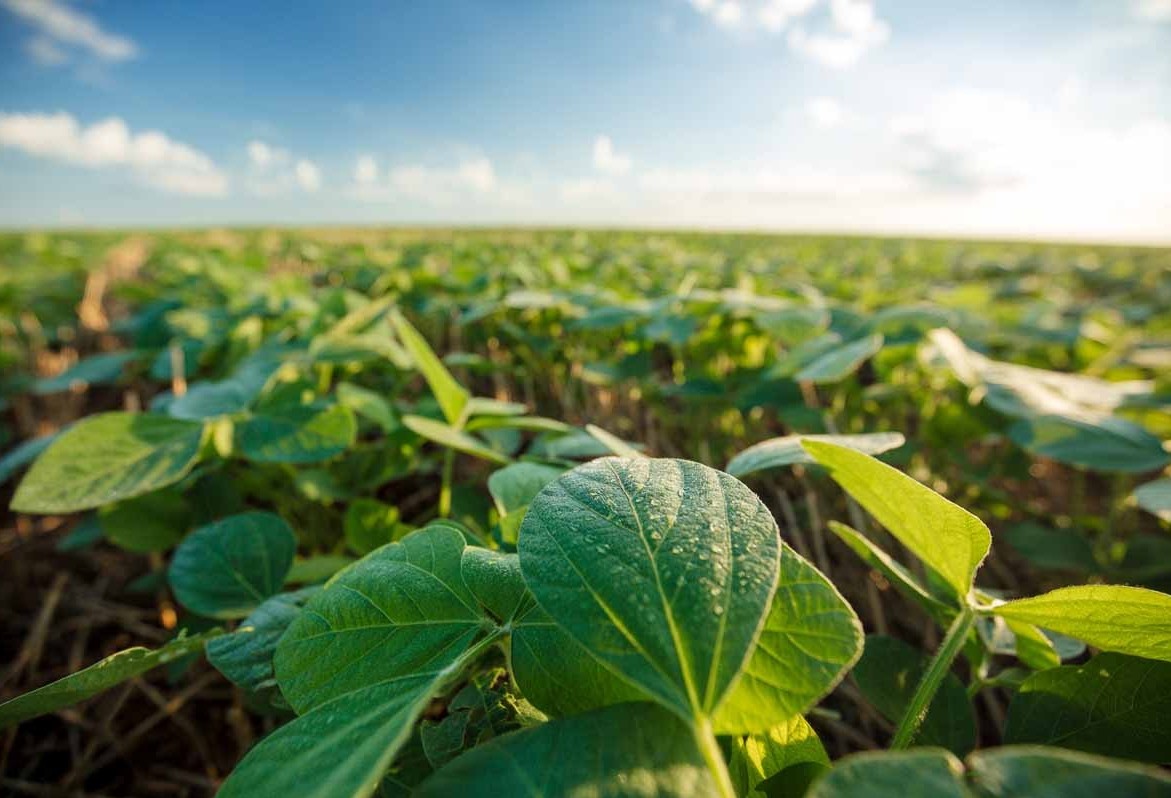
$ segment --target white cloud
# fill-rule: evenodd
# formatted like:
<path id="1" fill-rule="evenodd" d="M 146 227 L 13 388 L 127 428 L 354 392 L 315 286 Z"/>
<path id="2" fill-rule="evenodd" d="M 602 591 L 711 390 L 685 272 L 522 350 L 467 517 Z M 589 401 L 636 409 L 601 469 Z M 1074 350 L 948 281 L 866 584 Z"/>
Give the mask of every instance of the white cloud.
<path id="1" fill-rule="evenodd" d="M 878 17 L 873 0 L 829 0 L 829 26 L 827 30 L 811 32 L 799 23 L 827 0 L 690 0 L 691 7 L 725 29 L 746 30 L 758 28 L 775 35 L 798 23 L 789 31 L 788 44 L 792 49 L 829 67 L 841 69 L 853 66 L 871 49 L 884 43 L 890 36 L 890 26 Z M 1145 0 L 1149 2 L 1164 2 L 1164 0 Z"/>
<path id="2" fill-rule="evenodd" d="M 59 44 L 64 44 L 84 49 L 100 59 L 110 61 L 124 61 L 135 57 L 138 53 L 138 46 L 127 37 L 105 31 L 92 17 L 54 0 L 0 0 L 0 4 L 12 13 L 39 30 L 41 34 Z"/>
<path id="3" fill-rule="evenodd" d="M 629 172 L 633 163 L 629 156 L 620 154 L 616 151 L 610 136 L 600 135 L 595 139 L 593 147 L 593 164 L 596 169 L 608 175 L 621 176 Z"/>
<path id="4" fill-rule="evenodd" d="M 793 49 L 826 66 L 837 69 L 844 69 L 854 66 L 869 50 L 886 42 L 890 34 L 889 25 L 877 17 L 873 2 L 869 0 L 830 0 L 832 31 L 827 33 L 810 33 L 800 26 L 789 33 L 788 42 Z"/>
<path id="5" fill-rule="evenodd" d="M 73 116 L 64 112 L 52 113 L 0 113 L 0 146 L 18 150 L 30 155 L 91 168 L 126 168 L 142 181 L 159 189 L 182 194 L 215 196 L 227 194 L 228 178 L 207 155 L 160 132 L 151 130 L 133 134 L 121 118 L 110 117 L 83 128 Z"/>
<path id="6" fill-rule="evenodd" d="M 564 181 L 559 188 L 559 195 L 564 202 L 575 203 L 582 201 L 604 198 L 611 198 L 617 196 L 619 192 L 613 182 L 609 178 L 586 177 Z"/>
<path id="7" fill-rule="evenodd" d="M 35 62 L 43 66 L 59 66 L 66 63 L 70 60 L 69 54 L 62 49 L 50 38 L 43 36 L 36 36 L 26 43 L 26 51 Z"/>
<path id="8" fill-rule="evenodd" d="M 1171 0 L 1136 0 L 1133 5 L 1135 15 L 1141 19 L 1159 22 L 1166 22 L 1171 21 Z"/>
<path id="9" fill-rule="evenodd" d="M 378 165 L 376 159 L 372 156 L 368 155 L 364 155 L 359 157 L 355 165 L 354 174 L 354 182 L 360 185 L 370 185 L 376 183 L 378 179 Z"/>
<path id="10" fill-rule="evenodd" d="M 321 186 L 322 181 L 321 174 L 319 167 L 311 161 L 306 159 L 302 159 L 297 161 L 294 172 L 297 183 L 304 191 L 311 193 L 316 192 Z"/>
<path id="11" fill-rule="evenodd" d="M 250 163 L 253 167 L 259 170 L 265 170 L 274 166 L 282 165 L 288 162 L 290 157 L 287 150 L 274 147 L 263 141 L 254 139 L 248 142 L 246 147 Z"/>
<path id="12" fill-rule="evenodd" d="M 805 112 L 811 123 L 817 128 L 826 129 L 837 127 L 847 120 L 847 113 L 840 103 L 831 98 L 820 97 L 810 100 L 805 107 Z"/>
<path id="13" fill-rule="evenodd" d="M 499 187 L 495 170 L 491 160 L 485 157 L 466 158 L 453 166 L 435 166 L 420 164 L 403 164 L 390 168 L 385 183 L 372 182 L 358 185 L 358 196 L 369 199 L 387 199 L 400 198 L 436 205 L 447 205 L 469 197 L 482 197 L 495 193 Z"/>
<path id="14" fill-rule="evenodd" d="M 262 196 L 270 196 L 288 193 L 296 189 L 309 193 L 317 192 L 322 186 L 322 176 L 320 168 L 312 161 L 302 157 L 295 158 L 289 150 L 268 143 L 258 138 L 247 142 L 246 149 L 248 157 L 249 169 L 245 185 L 251 193 Z"/>

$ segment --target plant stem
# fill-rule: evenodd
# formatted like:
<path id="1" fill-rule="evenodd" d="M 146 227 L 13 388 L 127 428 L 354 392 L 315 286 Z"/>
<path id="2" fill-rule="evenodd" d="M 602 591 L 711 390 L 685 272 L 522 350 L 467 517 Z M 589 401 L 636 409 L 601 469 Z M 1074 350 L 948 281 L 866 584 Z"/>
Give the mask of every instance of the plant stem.
<path id="1" fill-rule="evenodd" d="M 892 750 L 905 749 L 911 745 L 930 706 L 931 702 L 962 648 L 975 621 L 975 614 L 970 607 L 965 606 L 950 626 L 943 641 L 918 685 L 910 703 L 898 725 L 890 746 Z"/>
<path id="2" fill-rule="evenodd" d="M 704 719 L 696 721 L 695 728 L 695 737 L 709 771 L 715 780 L 718 792 L 721 798 L 736 798 L 736 793 L 729 774 L 725 760 L 711 726 L 710 720 Z"/>
<path id="3" fill-rule="evenodd" d="M 448 518 L 451 512 L 452 484 L 455 452 L 451 449 L 446 449 L 442 469 L 442 477 L 438 505 L 438 515 L 442 518 Z"/>

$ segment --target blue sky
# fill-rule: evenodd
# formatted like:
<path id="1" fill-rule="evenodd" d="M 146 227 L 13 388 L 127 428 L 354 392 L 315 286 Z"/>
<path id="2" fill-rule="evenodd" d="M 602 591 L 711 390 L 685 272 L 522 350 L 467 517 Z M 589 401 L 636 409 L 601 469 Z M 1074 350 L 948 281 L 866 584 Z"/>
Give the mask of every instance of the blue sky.
<path id="1" fill-rule="evenodd" d="M 665 0 L 348 2 L 153 3 L 71 0 L 0 0 L 0 226 L 411 223 L 622 225 L 914 233 L 1171 242 L 1171 0 L 1071 0 L 963 3 L 847 0 Z"/>

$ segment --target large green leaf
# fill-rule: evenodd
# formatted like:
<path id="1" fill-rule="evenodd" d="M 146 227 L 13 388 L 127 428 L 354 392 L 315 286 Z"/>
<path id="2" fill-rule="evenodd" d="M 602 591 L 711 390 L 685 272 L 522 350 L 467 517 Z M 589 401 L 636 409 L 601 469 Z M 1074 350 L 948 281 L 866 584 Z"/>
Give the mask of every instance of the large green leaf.
<path id="1" fill-rule="evenodd" d="M 464 419 L 464 412 L 470 397 L 469 393 L 458 383 L 435 354 L 422 335 L 397 311 L 393 311 L 390 317 L 396 332 L 426 381 L 449 424 L 458 427 Z"/>
<path id="2" fill-rule="evenodd" d="M 959 778 L 964 766 L 952 755 L 943 749 L 924 748 L 911 751 L 860 753 L 838 760 L 832 769 L 810 789 L 804 798 L 974 798 Z"/>
<path id="3" fill-rule="evenodd" d="M 61 431 L 27 440 L 16 446 L 0 457 L 0 484 L 7 482 L 12 476 L 32 462 L 44 452 L 63 431 Z"/>
<path id="4" fill-rule="evenodd" d="M 1171 715 L 1171 663 L 1107 652 L 1099 654 L 1083 665 L 1058 667 L 1034 674 L 1023 682 L 1010 705 L 1004 733 L 1005 743 L 1044 743 L 1110 756 L 1115 756 L 1162 764 L 1171 763 L 1171 728 L 1166 721 Z"/>
<path id="5" fill-rule="evenodd" d="M 1125 586 L 1090 585 L 1061 588 L 1039 596 L 1014 600 L 995 607 L 993 612 L 1007 619 L 1025 622 L 1076 638 L 1096 647 L 1141 657 L 1171 661 L 1171 595 L 1148 589 Z"/>
<path id="6" fill-rule="evenodd" d="M 475 456 L 493 462 L 506 465 L 511 462 L 510 458 L 490 448 L 480 439 L 455 427 L 436 420 L 420 416 L 407 415 L 402 418 L 404 426 L 419 435 L 441 446 Z"/>
<path id="7" fill-rule="evenodd" d="M 547 486 L 531 504 L 521 529 L 518 549 L 525 580 L 539 604 L 561 628 L 622 676 L 689 721 L 712 716 L 744 666 L 769 609 L 777 581 L 779 552 L 776 522 L 758 498 L 734 478 L 694 462 L 680 460 L 603 458 L 579 467 Z"/>
<path id="8" fill-rule="evenodd" d="M 760 798 L 771 795 L 770 785 L 761 787 L 761 782 L 775 778 L 788 769 L 804 765 L 814 765 L 818 768 L 805 768 L 804 773 L 829 767 L 829 758 L 815 731 L 801 715 L 796 715 L 765 732 L 732 739 L 728 765 L 730 775 L 739 795 L 749 798 Z M 794 790 L 789 794 L 801 794 Z"/>
<path id="9" fill-rule="evenodd" d="M 199 635 L 177 638 L 154 650 L 137 647 L 118 652 L 84 669 L 37 689 L 0 704 L 0 728 L 4 728 L 34 717 L 52 712 L 87 699 L 119 683 L 160 665 L 201 650 L 206 642 L 220 633 L 218 629 Z"/>
<path id="10" fill-rule="evenodd" d="M 464 754 L 436 773 L 415 792 L 419 798 L 530 796 L 590 796 L 598 798 L 617 798 L 621 796 L 654 796 L 658 798 L 700 798 L 719 794 L 690 729 L 661 707 L 646 703 L 617 705 L 553 721 L 543 725 L 501 736 Z"/>
<path id="11" fill-rule="evenodd" d="M 979 518 L 895 469 L 873 458 L 850 449 L 824 442 L 804 441 L 803 445 L 818 462 L 829 469 L 831 475 L 843 488 L 911 551 L 939 574 L 962 601 L 971 589 L 975 572 L 989 551 L 991 540 L 990 531 Z"/>
<path id="12" fill-rule="evenodd" d="M 854 372 L 868 359 L 882 348 L 884 341 L 882 334 L 875 334 L 846 343 L 821 355 L 798 371 L 793 378 L 798 381 L 807 381 L 815 383 L 831 383 L 840 381 Z"/>
<path id="13" fill-rule="evenodd" d="M 969 777 L 978 788 L 973 791 L 981 797 L 989 795 L 1011 798 L 1102 798 L 1106 796 L 1132 796 L 1136 798 L 1171 798 L 1171 777 L 1164 771 L 1130 762 L 1048 747 L 1006 746 L 977 752 L 968 757 Z"/>
<path id="14" fill-rule="evenodd" d="M 1147 798 L 1166 798 L 1171 795 L 1171 779 L 1156 769 L 1057 748 L 1025 746 L 1007 746 L 973 753 L 967 760 L 967 771 L 959 760 L 942 749 L 925 748 L 909 751 L 855 754 L 844 758 L 806 794 L 806 798 L 993 798 L 1101 798 L 1105 796 L 1143 796 Z"/>
<path id="15" fill-rule="evenodd" d="M 12 502 L 12 509 L 18 512 L 41 513 L 67 513 L 96 507 L 147 493 L 177 482 L 189 472 L 198 458 L 203 435 L 203 424 L 154 415 L 115 412 L 97 415 L 81 421 L 57 438 L 37 460 L 19 485 Z"/>
<path id="16" fill-rule="evenodd" d="M 568 634 L 543 610 L 530 600 L 515 619 L 511 639 L 510 662 L 514 678 L 523 695 L 536 707 L 551 716 L 570 715 L 618 703 L 647 700 L 646 693 L 629 683 Z"/>
<path id="17" fill-rule="evenodd" d="M 264 601 L 230 634 L 221 635 L 208 642 L 206 652 L 209 662 L 234 684 L 253 694 L 279 694 L 274 673 L 273 662 L 276 646 L 280 638 L 308 600 L 319 588 L 314 586 L 291 592 L 278 594 Z"/>
<path id="18" fill-rule="evenodd" d="M 905 442 L 904 435 L 896 432 L 883 432 L 849 435 L 792 435 L 774 438 L 756 444 L 739 453 L 730 460 L 725 470 L 734 476 L 740 477 L 762 470 L 798 464 L 816 463 L 814 459 L 800 444 L 805 440 L 822 441 L 832 443 L 871 455 L 877 455 L 902 446 Z"/>
<path id="19" fill-rule="evenodd" d="M 287 405 L 268 408 L 237 424 L 235 431 L 235 447 L 242 457 L 254 462 L 277 463 L 312 463 L 329 459 L 348 449 L 355 440 L 357 425 L 352 412 L 346 407 L 337 404 L 326 406 L 310 404 L 306 405 Z"/>
<path id="20" fill-rule="evenodd" d="M 169 581 L 178 601 L 189 610 L 206 617 L 228 619 L 244 617 L 266 600 L 280 591 L 294 559 L 296 539 L 291 529 L 279 516 L 266 512 L 249 512 L 231 516 L 196 530 L 189 535 L 176 550 L 168 571 Z"/>
<path id="21" fill-rule="evenodd" d="M 375 683 L 336 697 L 278 729 L 249 751 L 219 789 L 218 798 L 248 798 L 290 796 L 301 798 L 362 798 L 371 795 L 410 735 L 421 713 L 450 676 L 427 671 Z"/>
<path id="22" fill-rule="evenodd" d="M 867 700 L 889 721 L 896 724 L 901 719 L 931 661 L 925 653 L 895 638 L 870 634 L 866 638 L 864 654 L 852 672 L 852 677 Z M 954 674 L 948 673 L 931 703 L 914 742 L 918 745 L 943 747 L 960 756 L 966 755 L 974 748 L 976 741 L 976 725 L 975 716 L 964 686 Z"/>
<path id="23" fill-rule="evenodd" d="M 432 526 L 412 533 L 396 543 L 388 544 L 342 572 L 309 601 L 303 613 L 293 622 L 277 647 L 275 668 L 280 688 L 292 706 L 302 713 L 332 698 L 371 684 L 441 667 L 456 660 L 479 634 L 492 626 L 461 577 L 461 563 L 465 540 L 461 533 L 447 526 Z"/>
<path id="24" fill-rule="evenodd" d="M 716 733 L 735 733 L 764 732 L 794 716 L 805 712 L 836 685 L 862 653 L 863 637 L 861 623 L 849 605 L 832 584 L 813 566 L 787 546 L 783 545 L 777 589 L 758 643 L 734 689 L 719 708 L 715 720 Z"/>

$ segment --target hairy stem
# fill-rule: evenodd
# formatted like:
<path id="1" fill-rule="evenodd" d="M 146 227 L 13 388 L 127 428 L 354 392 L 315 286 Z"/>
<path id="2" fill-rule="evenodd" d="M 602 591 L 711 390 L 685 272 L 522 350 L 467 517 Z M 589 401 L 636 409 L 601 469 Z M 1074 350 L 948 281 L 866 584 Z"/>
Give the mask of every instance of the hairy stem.
<path id="1" fill-rule="evenodd" d="M 971 608 L 965 606 L 950 626 L 943 641 L 918 685 L 910 703 L 898 725 L 890 746 L 892 750 L 905 749 L 911 745 L 930 706 L 931 702 L 962 648 L 975 621 L 975 614 Z"/>

